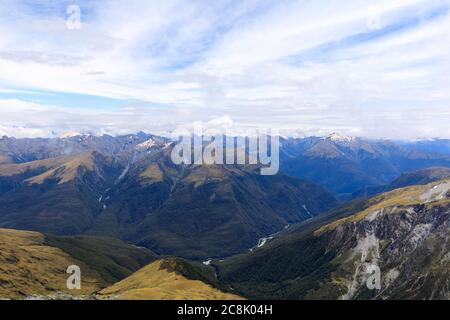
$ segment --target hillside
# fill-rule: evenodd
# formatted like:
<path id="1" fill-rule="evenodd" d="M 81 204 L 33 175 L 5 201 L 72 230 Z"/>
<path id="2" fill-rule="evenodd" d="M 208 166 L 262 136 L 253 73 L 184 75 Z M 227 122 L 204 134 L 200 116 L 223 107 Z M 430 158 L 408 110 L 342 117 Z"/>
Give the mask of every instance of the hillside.
<path id="1" fill-rule="evenodd" d="M 102 210 L 102 205 L 98 200 L 104 190 L 112 185 L 123 168 L 109 158 L 93 151 L 71 156 L 66 156 L 17 164 L 8 164 L 0 165 L 0 227 L 28 230 L 67 235 L 79 234 L 88 229 L 92 225 L 96 215 Z"/>
<path id="2" fill-rule="evenodd" d="M 79 295 L 89 295 L 113 283 L 115 279 L 119 280 L 124 278 L 156 258 L 151 252 L 127 245 L 117 240 L 94 238 L 87 238 L 83 239 L 71 238 L 48 237 L 38 232 L 20 231 L 8 229 L 0 229 L 0 298 L 17 299 L 22 299 L 32 295 L 46 296 L 61 292 Z M 66 286 L 68 275 L 66 271 L 69 265 L 78 265 L 82 272 L 81 290 L 73 291 L 68 290 Z M 68 241 L 71 243 L 70 247 L 66 245 Z"/>
<path id="3" fill-rule="evenodd" d="M 196 299 L 219 300 L 243 299 L 239 296 L 221 291 L 220 286 L 215 278 L 213 269 L 200 263 L 193 263 L 175 258 L 166 258 L 158 260 L 156 256 L 148 250 L 128 245 L 116 239 L 92 237 L 67 237 L 49 236 L 36 232 L 0 229 L 0 299 L 54 299 L 58 297 L 66 299 L 136 299 L 140 300 L 157 299 Z M 66 286 L 68 275 L 66 271 L 69 265 L 78 265 L 81 270 L 81 290 L 69 290 Z"/>
<path id="4" fill-rule="evenodd" d="M 399 188 L 414 185 L 423 185 L 435 181 L 450 177 L 450 168 L 444 167 L 432 167 L 428 168 L 405 172 L 389 184 L 384 186 L 371 187 L 360 190 L 352 194 L 353 198 L 362 197 L 367 197 L 372 196 L 379 193 L 386 192 Z"/>
<path id="5" fill-rule="evenodd" d="M 354 137 L 349 137 L 333 134 L 327 137 L 311 137 L 299 139 L 282 139 L 281 154 L 281 162 L 280 167 L 282 172 L 289 175 L 303 178 L 317 183 L 326 188 L 335 192 L 345 199 L 350 195 L 360 190 L 387 185 L 406 171 L 412 171 L 432 167 L 450 167 L 450 156 L 445 153 L 438 153 L 433 150 L 423 150 L 415 149 L 414 145 L 406 146 L 402 144 L 386 140 L 370 140 Z"/>
<path id="6" fill-rule="evenodd" d="M 388 186 L 389 190 L 388 191 L 412 185 L 423 185 L 435 181 L 450 177 L 450 168 L 444 167 L 430 167 L 432 168 L 427 168 L 420 170 L 409 171 L 404 173 L 396 179 Z"/>
<path id="7" fill-rule="evenodd" d="M 172 163 L 170 157 L 171 148 L 164 148 L 160 150 L 154 149 L 124 166 L 111 157 L 103 155 L 96 151 L 22 163 L 0 165 L 0 227 L 36 231 L 61 235 L 73 235 L 86 234 L 117 237 L 132 243 L 149 248 L 159 254 L 174 255 L 197 259 L 230 255 L 255 246 L 259 239 L 279 231 L 287 225 L 308 219 L 336 205 L 337 201 L 329 192 L 314 183 L 281 175 L 271 176 L 260 176 L 256 167 L 219 165 L 201 166 L 177 166 Z M 136 146 L 143 150 L 154 147 L 154 141 L 148 142 Z"/>
<path id="8" fill-rule="evenodd" d="M 167 258 L 153 262 L 149 265 L 144 267 L 125 279 L 99 292 L 101 294 L 112 298 L 130 300 L 134 299 L 143 300 L 239 300 L 243 298 L 236 295 L 222 292 L 208 284 L 208 279 L 202 274 L 207 272 L 200 266 L 195 266 L 185 261 L 173 258 Z"/>
<path id="9" fill-rule="evenodd" d="M 175 255 L 193 259 L 203 259 L 231 255 L 255 246 L 259 239 L 283 229 L 286 225 L 308 219 L 336 205 L 337 201 L 328 191 L 313 183 L 281 175 L 271 176 L 260 176 L 253 168 L 226 165 L 176 166 L 171 163 L 167 150 L 165 154 L 159 153 L 133 165 L 121 181 L 105 195 L 109 200 L 104 203 L 108 206 L 97 218 L 92 233 L 115 235 L 139 245 L 147 247 L 159 254 Z"/>
<path id="10" fill-rule="evenodd" d="M 427 140 L 407 143 L 403 142 L 384 140 L 370 140 L 361 138 L 344 136 L 335 133 L 325 137 L 282 138 L 280 142 L 280 169 L 282 173 L 315 182 L 326 188 L 335 192 L 343 197 L 362 189 L 386 185 L 406 171 L 411 171 L 435 166 L 450 167 L 450 157 L 448 151 L 448 140 Z M 52 138 L 20 139 L 9 137 L 0 137 L 0 164 L 11 163 L 23 163 L 65 156 L 71 156 L 91 151 L 95 151 L 113 158 L 124 168 L 129 164 L 146 157 L 150 154 L 163 150 L 169 144 L 169 139 L 141 132 L 140 133 L 119 136 L 78 134 Z"/>
<path id="11" fill-rule="evenodd" d="M 335 211 L 302 224 L 282 234 L 266 246 L 252 252 L 214 263 L 219 268 L 219 279 L 235 288 L 238 293 L 250 298 L 313 299 L 449 299 L 450 290 L 449 275 L 450 266 L 449 253 L 450 249 L 448 224 L 450 220 L 450 180 L 443 180 L 424 185 L 412 186 L 382 194 L 362 202 L 355 202 Z M 381 269 L 381 290 L 367 290 L 366 282 L 373 264 Z"/>
<path id="12" fill-rule="evenodd" d="M 106 284 L 111 284 L 121 280 L 147 264 L 157 259 L 157 255 L 149 250 L 131 245 L 114 238 L 85 236 L 63 236 L 45 235 L 45 244 L 57 248 L 66 252 L 72 257 L 88 265 L 100 275 Z"/>

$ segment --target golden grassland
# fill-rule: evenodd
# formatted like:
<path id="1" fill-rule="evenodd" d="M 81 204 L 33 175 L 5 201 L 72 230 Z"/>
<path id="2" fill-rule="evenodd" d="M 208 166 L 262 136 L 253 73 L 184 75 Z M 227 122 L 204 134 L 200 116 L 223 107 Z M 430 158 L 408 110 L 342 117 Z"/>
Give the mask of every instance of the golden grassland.
<path id="1" fill-rule="evenodd" d="M 141 269 L 132 275 L 108 288 L 101 290 L 100 294 L 116 297 L 120 299 L 132 300 L 136 299 L 141 300 L 232 300 L 243 299 L 236 295 L 222 292 L 203 282 L 198 280 L 191 280 L 176 272 L 168 270 L 162 266 L 163 260 L 158 260 Z"/>
<path id="2" fill-rule="evenodd" d="M 77 171 L 80 167 L 83 167 L 90 171 L 94 171 L 94 157 L 93 152 L 88 152 L 73 156 L 65 156 L 42 160 L 38 160 L 30 162 L 18 164 L 6 164 L 0 165 L 0 176 L 10 176 L 17 175 L 34 170 L 44 170 L 44 172 L 36 176 L 30 178 L 25 181 L 31 184 L 42 184 L 46 179 L 54 177 L 59 179 L 60 184 L 73 180 L 76 177 Z"/>
<path id="3" fill-rule="evenodd" d="M 71 181 L 76 177 L 78 169 L 82 167 L 90 171 L 94 171 L 94 157 L 92 151 L 87 153 L 83 153 L 71 158 L 66 162 L 62 165 L 52 169 L 42 174 L 27 180 L 30 183 L 41 184 L 47 179 L 53 177 L 59 178 L 59 184 L 65 183 Z"/>
<path id="4" fill-rule="evenodd" d="M 0 167 L 0 176 L 11 176 L 21 174 L 27 171 L 39 169 L 41 168 L 48 169 L 54 168 L 62 165 L 66 162 L 70 160 L 70 157 L 60 157 L 54 158 L 49 159 L 39 160 L 29 162 L 16 164 L 8 163 L 10 164 L 2 164 Z"/>
<path id="5" fill-rule="evenodd" d="M 148 168 L 141 173 L 139 177 L 142 179 L 143 184 L 145 184 L 159 182 L 163 181 L 164 177 L 164 174 L 158 164 L 151 164 Z"/>
<path id="6" fill-rule="evenodd" d="M 147 300 L 174 299 L 178 300 L 187 299 L 222 300 L 243 299 L 239 296 L 223 292 L 199 280 L 191 280 L 176 270 L 177 259 L 162 259 L 149 264 L 123 280 L 105 289 L 108 284 L 104 280 L 99 273 L 86 264 L 74 258 L 67 253 L 60 249 L 46 244 L 46 236 L 37 232 L 0 229 L 0 299 L 23 299 L 31 295 L 44 296 L 51 296 L 59 292 L 65 293 L 75 296 L 87 296 L 95 294 L 106 299 Z M 70 275 L 66 271 L 69 265 L 78 265 L 81 269 L 81 290 L 68 290 L 65 283 Z M 175 269 L 167 268 L 168 264 L 174 264 Z"/>
<path id="7" fill-rule="evenodd" d="M 81 290 L 77 290 L 76 294 L 90 294 L 99 290 L 104 286 L 103 281 L 97 273 L 82 262 L 75 259 L 60 249 L 48 246 L 44 244 L 45 238 L 43 234 L 37 232 L 21 231 L 5 229 L 0 229 L 0 298 L 7 299 L 22 299 L 30 295 L 48 295 L 58 291 L 63 292 L 70 293 L 66 286 L 66 281 L 69 276 L 66 272 L 68 266 L 73 265 L 77 265 L 81 268 L 82 276 Z"/>

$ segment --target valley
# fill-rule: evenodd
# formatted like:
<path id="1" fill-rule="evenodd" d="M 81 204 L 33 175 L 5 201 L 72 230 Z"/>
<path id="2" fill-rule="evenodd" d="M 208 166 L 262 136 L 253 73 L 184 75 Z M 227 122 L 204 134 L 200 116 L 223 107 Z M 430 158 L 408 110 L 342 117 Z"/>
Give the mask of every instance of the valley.
<path id="1" fill-rule="evenodd" d="M 172 146 L 166 138 L 140 133 L 126 136 L 78 136 L 50 139 L 0 139 L 0 298 L 15 299 L 247 299 L 449 299 L 449 245 L 448 240 L 450 204 L 450 156 L 385 141 L 371 141 L 334 135 L 321 138 L 314 137 L 281 141 L 280 174 L 273 176 L 260 176 L 258 165 L 175 165 L 170 158 Z M 79 265 L 83 271 L 82 290 L 75 293 L 65 288 L 68 265 Z M 381 290 L 368 290 L 366 283 L 374 266 L 381 271 Z"/>
<path id="2" fill-rule="evenodd" d="M 219 279 L 230 284 L 245 296 L 257 299 L 436 299 L 449 299 L 449 276 L 450 266 L 448 256 L 450 245 L 448 240 L 450 205 L 450 180 L 441 180 L 426 185 L 407 187 L 382 194 L 361 202 L 356 202 L 299 225 L 281 235 L 266 246 L 249 254 L 243 254 L 221 261 L 213 261 L 219 271 Z M 369 290 L 366 285 L 370 268 L 375 265 L 381 269 L 381 290 Z"/>
<path id="3" fill-rule="evenodd" d="M 403 316 L 436 313 L 436 306 L 448 307 L 450 292 L 450 0 L 373 0 L 369 1 L 295 0 L 168 0 L 78 0 L 0 0 L 0 300 L 17 317 L 22 311 L 39 315 L 87 317 L 95 307 L 124 319 L 141 310 L 146 317 L 186 319 L 302 318 L 307 313 L 329 317 L 386 317 L 397 304 Z"/>
<path id="4" fill-rule="evenodd" d="M 200 259 L 234 254 L 254 246 L 261 238 L 279 231 L 287 224 L 299 222 L 335 206 L 337 201 L 331 193 L 316 184 L 300 179 L 281 175 L 271 176 L 260 176 L 256 167 L 216 165 L 200 166 L 180 166 L 172 163 L 170 157 L 171 147 L 164 144 L 158 147 L 151 143 L 152 149 L 142 156 L 131 155 L 126 165 L 119 160 L 102 154 L 95 150 L 73 155 L 0 166 L 0 227 L 32 230 L 63 235 L 87 234 L 112 236 L 150 249 L 159 254 L 175 255 L 193 259 Z M 135 147 L 141 150 L 140 144 Z"/>

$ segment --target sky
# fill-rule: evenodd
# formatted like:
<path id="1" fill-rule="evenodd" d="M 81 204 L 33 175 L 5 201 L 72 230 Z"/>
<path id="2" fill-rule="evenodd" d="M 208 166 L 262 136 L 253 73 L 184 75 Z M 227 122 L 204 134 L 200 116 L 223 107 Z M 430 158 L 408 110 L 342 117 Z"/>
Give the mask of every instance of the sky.
<path id="1" fill-rule="evenodd" d="M 332 132 L 361 137 L 399 139 L 450 138 L 450 0 L 388 0 L 384 1 L 352 0 L 229 0 L 123 0 L 0 0 L 0 135 L 23 137 L 43 137 L 75 132 L 114 135 L 142 131 L 165 135 L 174 130 L 189 127 L 199 120 L 215 126 L 263 127 L 276 129 L 286 136 L 326 135 Z M 67 9 L 74 5 L 80 9 L 80 28 L 76 28 L 73 12 Z"/>

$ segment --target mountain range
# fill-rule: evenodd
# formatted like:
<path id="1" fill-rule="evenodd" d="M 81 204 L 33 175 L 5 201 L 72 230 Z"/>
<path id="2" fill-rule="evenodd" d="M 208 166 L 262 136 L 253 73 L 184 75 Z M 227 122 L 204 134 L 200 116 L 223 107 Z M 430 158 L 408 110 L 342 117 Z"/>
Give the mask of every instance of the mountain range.
<path id="1" fill-rule="evenodd" d="M 67 265 L 78 264 L 86 270 L 84 290 L 76 294 L 85 299 L 306 299 L 449 299 L 449 256 L 448 234 L 450 187 L 450 154 L 430 146 L 444 141 L 406 143 L 382 140 L 376 141 L 333 134 L 326 137 L 280 138 L 280 174 L 262 177 L 259 165 L 175 165 L 170 157 L 174 144 L 167 138 L 142 133 L 115 137 L 109 136 L 74 135 L 49 139 L 19 139 L 4 137 L 0 139 L 0 229 L 0 246 L 0 298 L 76 298 L 64 289 Z M 381 290 L 367 290 L 368 270 L 374 266 L 381 270 Z"/>
<path id="2" fill-rule="evenodd" d="M 450 167 L 450 154 L 446 152 L 436 153 L 437 148 L 422 149 L 420 142 L 406 144 L 387 140 L 369 140 L 360 138 L 341 136 L 336 133 L 326 137 L 311 137 L 299 139 L 285 139 L 281 141 L 280 167 L 282 172 L 289 175 L 303 178 L 315 182 L 332 191 L 342 198 L 348 200 L 352 194 L 366 188 L 382 186 L 388 184 L 405 172 L 409 171 L 438 166 Z"/>
<path id="3" fill-rule="evenodd" d="M 167 145 L 162 138 L 159 144 L 152 138 L 143 143 L 137 138 L 124 140 L 135 141 L 135 148 L 124 147 L 118 159 L 96 150 L 26 162 L 0 164 L 0 227 L 39 231 L 63 235 L 89 234 L 113 236 L 151 249 L 158 253 L 198 259 L 234 254 L 257 244 L 258 239 L 281 230 L 286 225 L 304 220 L 333 207 L 337 202 L 332 194 L 316 184 L 300 179 L 281 175 L 271 176 L 260 176 L 255 167 L 241 166 L 175 166 L 170 159 L 171 145 Z M 24 158 L 23 153 L 17 153 L 15 159 Z M 142 156 L 142 144 L 147 148 Z M 52 153 L 61 154 L 53 149 Z"/>

